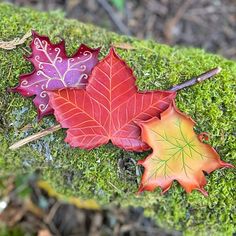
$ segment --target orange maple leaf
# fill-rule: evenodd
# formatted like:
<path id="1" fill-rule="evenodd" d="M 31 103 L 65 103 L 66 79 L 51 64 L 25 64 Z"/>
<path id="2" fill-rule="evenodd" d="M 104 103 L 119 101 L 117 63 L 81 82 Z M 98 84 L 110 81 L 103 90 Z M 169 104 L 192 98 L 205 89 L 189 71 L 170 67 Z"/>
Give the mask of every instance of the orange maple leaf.
<path id="1" fill-rule="evenodd" d="M 153 151 L 145 160 L 140 160 L 138 163 L 144 166 L 145 170 L 141 180 L 141 184 L 138 191 L 139 193 L 145 190 L 152 191 L 157 187 L 161 188 L 163 193 L 169 190 L 172 184 L 173 180 L 177 180 L 187 192 L 191 192 L 193 189 L 197 189 L 205 195 L 208 195 L 204 187 L 206 184 L 205 172 L 209 173 L 219 168 L 225 167 L 229 168 L 234 167 L 230 164 L 222 161 L 216 151 L 209 145 L 202 142 L 205 137 L 205 132 L 197 136 L 193 130 L 195 123 L 192 119 L 181 112 L 176 107 L 174 103 L 165 111 L 161 115 L 161 119 L 154 117 L 147 121 L 138 121 L 137 124 L 142 128 L 142 140 L 152 147 Z"/>

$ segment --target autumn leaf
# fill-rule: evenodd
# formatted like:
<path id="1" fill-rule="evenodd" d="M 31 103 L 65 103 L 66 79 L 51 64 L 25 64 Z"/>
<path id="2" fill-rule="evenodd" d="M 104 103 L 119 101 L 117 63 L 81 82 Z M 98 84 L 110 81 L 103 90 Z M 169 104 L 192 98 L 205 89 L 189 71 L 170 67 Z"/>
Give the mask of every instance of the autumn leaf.
<path id="1" fill-rule="evenodd" d="M 209 145 L 202 142 L 205 136 L 205 132 L 197 136 L 193 130 L 195 122 L 189 117 L 179 111 L 174 104 L 173 104 L 161 114 L 161 119 L 154 117 L 146 121 L 137 121 L 142 130 L 142 140 L 152 147 L 153 151 L 146 159 L 139 162 L 145 169 L 139 190 L 140 193 L 145 190 L 152 191 L 157 187 L 162 188 L 163 193 L 169 190 L 172 184 L 173 180 L 177 180 L 187 192 L 191 192 L 193 189 L 197 189 L 205 195 L 208 195 L 204 187 L 206 184 L 206 179 L 203 172 L 210 173 L 219 168 L 225 167 L 229 168 L 233 166 L 220 160 L 220 158 L 216 151 Z"/>
<path id="2" fill-rule="evenodd" d="M 46 90 L 55 90 L 67 87 L 84 87 L 87 83 L 87 79 L 93 67 L 97 64 L 99 49 L 92 49 L 83 44 L 79 48 L 73 56 L 69 57 L 66 54 L 64 40 L 56 44 L 51 43 L 48 37 L 39 35 L 34 31 L 32 32 L 33 38 L 31 45 L 32 53 L 29 57 L 25 58 L 32 63 L 34 67 L 34 71 L 29 74 L 25 74 L 21 75 L 19 85 L 9 91 L 18 92 L 24 96 L 28 97 L 36 95 L 33 101 L 37 109 L 39 121 L 44 116 L 53 113 L 53 108 L 48 104 L 49 100 Z"/>
<path id="3" fill-rule="evenodd" d="M 89 79 L 86 89 L 65 89 L 58 91 L 49 92 L 50 100 L 50 104 L 54 110 L 54 115 L 63 128 L 68 128 L 66 140 L 71 146 L 86 149 L 91 149 L 107 143 L 111 140 L 114 145 L 127 150 L 142 151 L 149 148 L 145 143 L 140 140 L 140 129 L 133 121 L 137 119 L 146 120 L 158 115 L 167 108 L 175 96 L 175 92 L 165 91 L 160 91 L 138 92 L 135 83 L 135 78 L 131 69 L 118 57 L 112 48 L 107 57 L 103 59 L 100 63 L 95 66 Z"/>

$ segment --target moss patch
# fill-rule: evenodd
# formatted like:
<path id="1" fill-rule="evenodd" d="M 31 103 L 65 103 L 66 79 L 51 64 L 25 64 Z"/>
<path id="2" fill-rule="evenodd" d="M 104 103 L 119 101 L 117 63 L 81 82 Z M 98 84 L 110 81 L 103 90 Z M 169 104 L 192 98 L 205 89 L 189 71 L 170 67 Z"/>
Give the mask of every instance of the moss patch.
<path id="1" fill-rule="evenodd" d="M 11 51 L 0 50 L 0 170 L 1 174 L 12 172 L 29 172 L 38 168 L 42 170 L 43 178 L 49 181 L 57 191 L 64 194 L 96 199 L 101 204 L 118 203 L 124 206 L 132 205 L 145 207 L 146 214 L 155 218 L 157 223 L 167 228 L 181 230 L 187 235 L 231 235 L 236 232 L 235 203 L 236 179 L 235 170 L 218 170 L 207 177 L 208 181 L 206 189 L 209 193 L 209 198 L 204 197 L 197 191 L 187 195 L 177 183 L 162 197 L 158 189 L 153 193 L 145 193 L 140 196 L 135 195 L 138 186 L 134 178 L 121 177 L 118 170 L 118 158 L 123 157 L 131 157 L 136 160 L 146 157 L 147 153 L 137 154 L 123 151 L 109 144 L 91 151 L 72 149 L 63 142 L 66 133 L 61 130 L 38 141 L 30 144 L 14 152 L 8 149 L 9 145 L 37 131 L 55 124 L 54 117 L 44 118 L 42 122 L 36 124 L 36 112 L 30 99 L 26 99 L 17 94 L 6 93 L 6 89 L 16 85 L 20 74 L 31 72 L 32 66 L 22 58 L 26 49 L 30 50 L 27 43 Z M 117 42 L 127 42 L 135 46 L 138 50 L 117 50 L 120 54 L 134 70 L 140 90 L 151 89 L 168 89 L 171 85 L 176 84 L 216 66 L 221 66 L 223 70 L 216 78 L 180 92 L 177 97 L 177 104 L 180 109 L 194 118 L 197 122 L 196 131 L 208 131 L 211 135 L 210 143 L 216 148 L 223 160 L 236 165 L 235 119 L 236 115 L 234 103 L 236 99 L 235 93 L 236 63 L 225 59 L 219 56 L 207 53 L 200 49 L 173 47 L 158 44 L 152 41 L 142 41 L 108 32 L 102 29 L 80 23 L 74 20 L 65 20 L 61 12 L 43 13 L 27 9 L 19 9 L 7 4 L 0 4 L 0 39 L 7 40 L 20 36 L 32 28 L 43 34 L 49 35 L 56 42 L 59 36 L 65 38 L 68 53 L 72 54 L 80 43 L 85 43 L 92 47 L 102 46 L 101 58 L 107 53 L 110 44 Z M 32 129 L 25 131 L 20 130 L 27 124 L 33 125 Z"/>

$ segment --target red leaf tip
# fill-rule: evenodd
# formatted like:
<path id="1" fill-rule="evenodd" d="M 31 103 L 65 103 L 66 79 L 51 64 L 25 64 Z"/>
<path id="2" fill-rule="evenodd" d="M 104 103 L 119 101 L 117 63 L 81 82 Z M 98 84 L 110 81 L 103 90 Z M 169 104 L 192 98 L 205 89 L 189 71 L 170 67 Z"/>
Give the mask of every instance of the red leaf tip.
<path id="1" fill-rule="evenodd" d="M 110 49 L 107 57 L 112 56 L 110 57 L 114 57 L 120 59 L 120 58 L 117 53 L 114 47 L 111 47 Z"/>
<path id="2" fill-rule="evenodd" d="M 36 30 L 32 29 L 31 32 L 32 32 L 32 36 L 35 37 L 39 36 L 39 35 Z"/>
<path id="3" fill-rule="evenodd" d="M 199 189 L 195 189 L 201 192 L 204 196 L 208 197 L 208 192 L 203 188 L 197 188 Z"/>
<path id="4" fill-rule="evenodd" d="M 225 161 L 220 161 L 220 164 L 222 168 L 235 168 L 235 166 L 229 163 L 223 162 Z"/>

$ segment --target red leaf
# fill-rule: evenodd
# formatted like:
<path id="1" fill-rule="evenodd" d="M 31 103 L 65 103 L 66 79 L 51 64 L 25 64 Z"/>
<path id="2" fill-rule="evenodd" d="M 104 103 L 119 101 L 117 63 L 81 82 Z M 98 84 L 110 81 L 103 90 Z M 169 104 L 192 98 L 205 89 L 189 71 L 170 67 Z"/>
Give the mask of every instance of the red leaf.
<path id="1" fill-rule="evenodd" d="M 55 90 L 67 87 L 86 87 L 88 75 L 91 73 L 92 68 L 96 65 L 98 61 L 97 57 L 100 49 L 92 49 L 83 44 L 79 48 L 73 56 L 69 57 L 66 55 L 64 39 L 57 44 L 52 44 L 47 36 L 39 36 L 36 32 L 32 32 L 33 40 L 31 44 L 32 53 L 29 57 L 25 57 L 34 65 L 34 71 L 29 74 L 20 75 L 20 81 L 19 85 L 12 89 L 13 92 L 18 92 L 22 95 L 28 97 L 36 95 L 33 101 L 38 110 L 38 119 L 40 119 L 44 116 L 53 113 L 53 108 L 48 104 L 49 100 L 48 96 L 45 90 Z"/>
<path id="2" fill-rule="evenodd" d="M 64 128 L 68 128 L 66 140 L 71 146 L 87 149 L 91 149 L 107 143 L 110 139 L 114 145 L 127 150 L 142 151 L 150 148 L 140 140 L 140 129 L 133 121 L 137 119 L 146 120 L 157 115 L 161 112 L 166 109 L 175 97 L 175 93 L 167 91 L 137 92 L 137 88 L 135 85 L 135 78 L 130 68 L 116 55 L 114 50 L 111 48 L 109 55 L 100 62 L 93 70 L 89 78 L 86 89 L 65 89 L 53 92 L 49 92 L 50 100 L 50 104 L 54 110 L 54 115 Z"/>
<path id="3" fill-rule="evenodd" d="M 208 195 L 204 188 L 206 181 L 203 171 L 209 173 L 219 168 L 226 167 L 233 167 L 232 165 L 222 161 L 217 153 L 210 145 L 202 143 L 203 137 L 206 133 L 196 135 L 193 130 L 195 123 L 191 118 L 182 113 L 172 104 L 168 109 L 161 114 L 161 119 L 154 117 L 147 121 L 142 121 L 138 122 L 142 130 L 142 140 L 152 147 L 153 151 L 145 160 L 139 161 L 139 164 L 143 165 L 145 169 L 139 190 L 140 193 L 145 190 L 152 191 L 157 187 L 161 187 L 163 194 L 171 187 L 173 180 L 177 180 L 187 192 L 191 192 L 194 188 L 200 191 L 205 195 Z"/>

